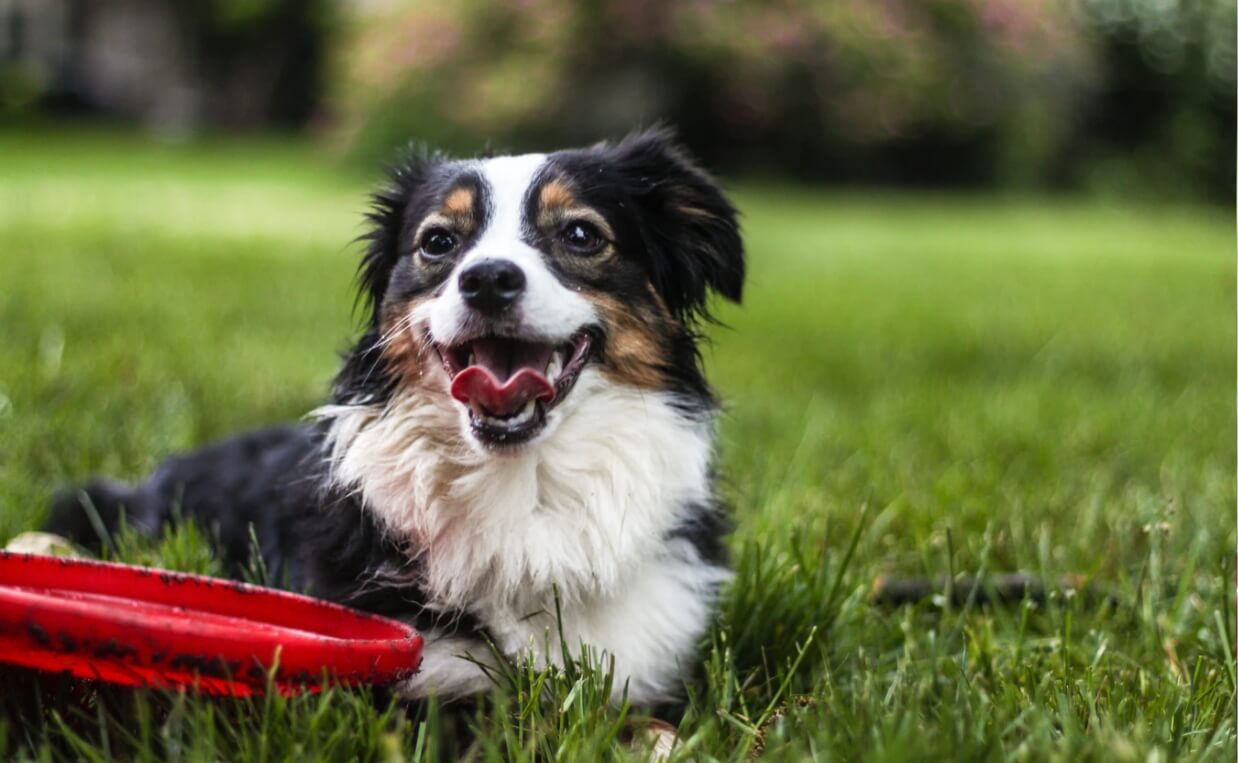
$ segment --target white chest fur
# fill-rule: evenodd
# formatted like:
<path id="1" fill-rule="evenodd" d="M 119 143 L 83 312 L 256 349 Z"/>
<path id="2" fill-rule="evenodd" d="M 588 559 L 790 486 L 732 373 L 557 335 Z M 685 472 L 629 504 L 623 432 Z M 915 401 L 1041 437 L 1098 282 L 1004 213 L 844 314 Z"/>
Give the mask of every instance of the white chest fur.
<path id="1" fill-rule="evenodd" d="M 486 624 L 500 648 L 510 656 L 525 650 L 551 662 L 560 656 L 554 614 L 556 590 L 562 609 L 564 635 L 573 653 L 582 642 L 614 658 L 619 688 L 629 679 L 632 699 L 649 702 L 665 697 L 706 626 L 712 597 L 727 573 L 700 560 L 689 543 L 666 538 L 690 506 L 709 500 L 710 424 L 685 419 L 662 395 L 613 384 L 591 369 L 582 374 L 571 397 L 555 411 L 541 440 L 511 456 L 482 452 L 463 435 L 462 410 L 445 395 L 409 392 L 385 406 L 331 408 L 335 480 L 357 491 L 386 528 L 413 548 L 432 607 L 466 610 Z M 408 688 L 415 694 L 455 694 L 480 689 L 477 668 L 451 655 L 472 647 L 457 640 L 429 633 L 424 669 Z"/>

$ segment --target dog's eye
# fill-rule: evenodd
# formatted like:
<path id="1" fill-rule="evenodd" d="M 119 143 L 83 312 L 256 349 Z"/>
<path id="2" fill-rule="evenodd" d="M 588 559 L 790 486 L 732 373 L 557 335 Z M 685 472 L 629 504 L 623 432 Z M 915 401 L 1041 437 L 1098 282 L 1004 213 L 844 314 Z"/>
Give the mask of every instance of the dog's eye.
<path id="1" fill-rule="evenodd" d="M 567 224 L 560 233 L 560 239 L 568 249 L 574 253 L 582 255 L 591 255 L 597 253 L 603 246 L 605 240 L 595 226 L 587 222 L 581 221 L 575 221 Z"/>
<path id="2" fill-rule="evenodd" d="M 448 255 L 457 248 L 458 241 L 455 235 L 443 228 L 432 228 L 423 235 L 420 248 L 423 256 L 429 259 L 435 259 Z"/>

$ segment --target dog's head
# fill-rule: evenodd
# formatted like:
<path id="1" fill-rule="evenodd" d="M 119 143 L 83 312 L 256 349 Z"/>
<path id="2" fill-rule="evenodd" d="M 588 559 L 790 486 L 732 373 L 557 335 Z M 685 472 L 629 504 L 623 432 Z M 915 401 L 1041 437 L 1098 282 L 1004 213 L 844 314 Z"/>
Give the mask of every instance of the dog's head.
<path id="1" fill-rule="evenodd" d="M 481 447 L 498 450 L 529 444 L 572 412 L 569 402 L 582 374 L 598 374 L 605 383 L 669 392 L 688 401 L 708 402 L 711 396 L 700 372 L 693 326 L 706 312 L 710 291 L 738 302 L 744 278 L 743 252 L 735 211 L 714 181 L 691 161 L 666 132 L 655 130 L 587 149 L 462 161 L 422 153 L 397 166 L 389 186 L 376 194 L 360 281 L 372 308 L 370 330 L 358 351 L 367 360 L 366 379 L 377 369 L 389 395 L 409 387 L 454 398 L 464 427 Z"/>

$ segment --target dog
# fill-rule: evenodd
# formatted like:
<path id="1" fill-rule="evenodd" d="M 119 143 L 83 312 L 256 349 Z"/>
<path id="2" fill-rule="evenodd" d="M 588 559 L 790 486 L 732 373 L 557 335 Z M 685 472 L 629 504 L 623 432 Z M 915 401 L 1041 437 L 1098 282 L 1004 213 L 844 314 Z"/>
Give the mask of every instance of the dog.
<path id="1" fill-rule="evenodd" d="M 711 295 L 740 302 L 746 262 L 736 210 L 719 186 L 662 128 L 582 149 L 462 161 L 416 149 L 399 162 L 372 201 L 359 276 L 364 332 L 344 358 L 328 402 L 301 425 L 267 428 L 169 459 L 135 487 L 99 478 L 54 500 L 48 530 L 94 546 L 118 523 L 154 535 L 175 518 L 193 520 L 208 530 L 231 574 L 240 574 L 257 547 L 273 578 L 312 595 L 411 623 L 426 637 L 422 668 L 398 688 L 405 698 L 463 698 L 491 686 L 485 667 L 500 656 L 554 665 L 585 647 L 613 662 L 616 695 L 648 707 L 680 698 L 728 571 L 725 546 L 729 520 L 714 491 L 714 422 L 720 406 L 702 371 L 699 328 L 709 317 Z"/>

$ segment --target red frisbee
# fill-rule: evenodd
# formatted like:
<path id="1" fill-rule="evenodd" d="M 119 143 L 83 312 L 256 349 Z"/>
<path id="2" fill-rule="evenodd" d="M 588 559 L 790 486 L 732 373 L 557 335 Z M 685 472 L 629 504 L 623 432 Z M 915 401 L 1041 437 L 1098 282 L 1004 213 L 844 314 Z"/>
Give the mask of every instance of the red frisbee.
<path id="1" fill-rule="evenodd" d="M 325 678 L 343 684 L 389 684 L 413 674 L 420 665 L 423 638 L 401 623 L 296 594 L 220 579 L 112 563 L 0 551 L 0 662 L 51 671 L 67 671 L 77 677 L 135 686 L 196 688 L 209 693 L 243 696 L 262 691 L 270 674 L 280 692 L 317 691 Z"/>

